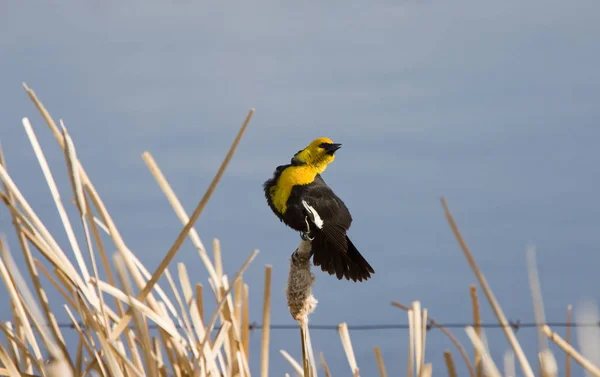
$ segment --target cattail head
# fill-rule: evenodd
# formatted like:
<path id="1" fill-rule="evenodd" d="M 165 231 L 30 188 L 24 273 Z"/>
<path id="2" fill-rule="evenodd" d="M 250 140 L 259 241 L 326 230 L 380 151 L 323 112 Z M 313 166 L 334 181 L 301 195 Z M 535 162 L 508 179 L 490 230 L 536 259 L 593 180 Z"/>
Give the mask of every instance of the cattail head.
<path id="1" fill-rule="evenodd" d="M 311 242 L 303 239 L 291 258 L 286 292 L 287 296 L 289 310 L 293 318 L 300 323 L 306 323 L 308 320 L 308 315 L 314 311 L 318 302 L 312 294 L 312 285 L 315 280 L 313 273 L 311 271 L 310 253 L 311 247 Z"/>

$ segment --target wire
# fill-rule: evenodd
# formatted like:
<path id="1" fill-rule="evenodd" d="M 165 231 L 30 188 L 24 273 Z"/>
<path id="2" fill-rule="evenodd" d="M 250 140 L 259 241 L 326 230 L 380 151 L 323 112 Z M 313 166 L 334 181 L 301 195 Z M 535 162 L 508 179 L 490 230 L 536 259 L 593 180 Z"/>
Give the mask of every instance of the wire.
<path id="1" fill-rule="evenodd" d="M 454 328 L 465 328 L 466 326 L 479 327 L 489 329 L 499 329 L 505 327 L 510 327 L 516 331 L 522 328 L 537 328 L 546 325 L 557 328 L 566 327 L 600 327 L 600 322 L 593 323 L 561 322 L 550 322 L 544 323 L 524 322 L 518 321 L 512 321 L 505 325 L 497 323 L 483 323 L 479 326 L 469 323 L 462 323 L 458 322 L 454 323 L 433 323 L 429 321 L 426 328 L 430 330 L 437 327 Z M 348 325 L 348 330 L 363 331 L 392 330 L 402 330 L 409 329 L 409 324 L 367 324 L 363 325 Z M 295 330 L 299 329 L 298 324 L 270 324 L 270 330 Z M 338 325 L 328 325 L 310 324 L 308 329 L 315 330 L 338 330 Z M 251 323 L 249 326 L 250 330 L 258 330 L 263 328 L 263 324 Z M 75 325 L 71 323 L 59 323 L 57 327 L 64 328 L 75 328 Z M 150 323 L 149 328 L 157 329 L 160 326 Z M 213 330 L 219 330 L 220 327 L 216 326 Z M 175 325 L 176 328 L 181 328 L 181 325 Z M 82 322 L 78 326 L 85 326 Z"/>

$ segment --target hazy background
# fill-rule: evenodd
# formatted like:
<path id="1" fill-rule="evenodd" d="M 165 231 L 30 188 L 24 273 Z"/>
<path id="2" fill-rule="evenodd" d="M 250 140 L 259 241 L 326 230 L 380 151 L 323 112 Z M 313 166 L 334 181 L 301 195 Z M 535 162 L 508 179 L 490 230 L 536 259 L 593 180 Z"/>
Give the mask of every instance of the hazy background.
<path id="1" fill-rule="evenodd" d="M 468 322 L 471 314 L 467 285 L 476 282 L 445 221 L 439 199 L 445 195 L 467 240 L 509 318 L 533 322 L 524 251 L 528 243 L 536 243 L 548 321 L 564 321 L 567 305 L 598 298 L 600 229 L 599 175 L 600 5 L 597 1 L 381 1 L 377 2 L 335 1 L 283 6 L 275 1 L 240 2 L 160 1 L 102 3 L 65 1 L 27 3 L 4 1 L 0 6 L 0 139 L 13 177 L 25 196 L 68 250 L 51 197 L 20 121 L 29 116 L 67 200 L 70 196 L 61 152 L 20 85 L 23 80 L 33 88 L 56 119 L 63 118 L 77 146 L 80 158 L 130 247 L 151 270 L 155 268 L 182 227 L 139 156 L 150 150 L 189 212 L 198 203 L 250 107 L 257 110 L 238 152 L 196 227 L 208 247 L 213 237 L 221 238 L 226 270 L 231 276 L 255 247 L 262 251 L 244 277 L 251 287 L 251 320 L 260 323 L 264 265 L 273 264 L 272 324 L 292 324 L 283 296 L 289 257 L 300 238 L 276 219 L 264 201 L 262 185 L 276 167 L 316 137 L 327 136 L 344 145 L 324 178 L 347 203 L 355 219 L 349 236 L 376 270 L 373 280 L 363 284 L 341 281 L 319 272 L 314 290 L 320 304 L 310 320 L 314 325 L 406 323 L 406 314 L 390 306 L 390 300 L 419 301 L 441 322 Z M 405 374 L 407 330 L 350 332 L 363 377 L 377 375 L 372 346 L 382 346 L 389 374 Z M 351 373 L 336 331 L 312 331 L 315 352 L 323 351 L 335 377 Z M 277 351 L 283 348 L 300 358 L 298 333 L 274 330 L 271 344 L 272 376 L 292 371 Z M 449 347 L 460 365 L 459 355 L 439 331 L 429 332 L 426 358 L 434 363 L 434 375 L 446 375 L 441 352 Z M 192 245 L 187 241 L 175 260 L 186 263 L 193 280 L 207 285 L 207 275 Z M 494 358 L 500 364 L 507 345 L 499 329 L 486 332 Z M 536 340 L 534 329 L 517 332 L 531 360 L 535 360 Z M 8 212 L 0 209 L 0 232 L 7 233 L 13 249 L 18 249 Z M 252 371 L 257 374 L 260 332 L 253 333 Z M 488 304 L 483 304 L 485 322 L 495 321 Z M 472 349 L 460 328 L 455 333 Z M 2 320 L 9 317 L 6 305 L 0 311 Z"/>

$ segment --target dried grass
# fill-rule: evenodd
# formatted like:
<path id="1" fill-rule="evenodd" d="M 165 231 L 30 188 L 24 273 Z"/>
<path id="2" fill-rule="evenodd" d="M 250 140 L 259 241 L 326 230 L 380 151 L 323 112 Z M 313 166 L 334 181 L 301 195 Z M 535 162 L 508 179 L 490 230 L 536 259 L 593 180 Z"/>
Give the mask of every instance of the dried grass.
<path id="1" fill-rule="evenodd" d="M 27 276 L 22 275 L 5 240 L 0 237 L 0 277 L 9 295 L 12 318 L 0 324 L 5 343 L 0 343 L 0 375 L 13 376 L 200 376 L 250 377 L 250 287 L 244 283 L 243 274 L 258 253 L 254 250 L 231 279 L 223 272 L 220 242 L 214 239 L 212 261 L 194 227 L 233 155 L 254 113 L 250 110 L 211 184 L 191 215 L 188 215 L 151 154 L 145 151 L 142 157 L 183 227 L 155 271 L 149 271 L 128 247 L 78 158 L 75 144 L 62 120 L 57 125 L 33 91 L 25 85 L 26 92 L 42 115 L 64 154 L 74 206 L 65 205 L 33 127 L 27 118 L 23 118 L 23 126 L 42 171 L 68 241 L 68 248 L 59 244 L 24 197 L 9 173 L 5 159 L 0 148 L 0 179 L 3 185 L 0 197 L 12 217 L 20 251 L 24 259 Z M 394 306 L 407 311 L 409 352 L 406 373 L 410 377 L 430 377 L 433 369 L 426 356 L 427 335 L 430 328 L 438 328 L 449 337 L 459 352 L 470 377 L 493 377 L 502 375 L 487 350 L 481 325 L 480 305 L 476 286 L 470 286 L 474 326 L 466 326 L 465 331 L 475 351 L 473 362 L 463 346 L 451 332 L 433 319 L 419 301 L 413 301 L 409 307 L 393 301 Z M 316 309 L 317 301 L 311 291 L 315 281 L 309 258 L 310 242 L 302 241 L 291 259 L 286 292 L 291 316 L 299 323 L 302 362 L 297 362 L 287 351 L 279 350 L 297 376 L 316 377 L 319 369 L 328 377 L 332 376 L 322 352 L 320 356 L 321 368 L 317 368 L 310 337 L 309 315 Z M 567 342 L 546 325 L 539 330 L 537 365 L 541 377 L 559 376 L 555 359 L 549 348 L 548 338 L 566 353 L 566 377 L 571 375 L 570 360 L 574 360 L 593 376 L 600 376 L 600 369 L 591 361 L 597 353 L 600 336 L 580 335 L 582 352 L 571 346 L 571 328 L 567 327 Z M 442 203 L 449 224 L 504 332 L 510 347 L 503 357 L 504 375 L 515 377 L 515 356 L 525 377 L 534 377 L 534 372 L 491 289 L 462 236 L 443 198 Z M 186 265 L 178 263 L 175 276 L 170 273 L 169 266 L 186 237 L 190 239 L 209 275 L 207 287 L 190 279 Z M 266 265 L 263 295 L 262 341 L 260 353 L 260 376 L 269 377 L 272 267 Z M 528 250 L 528 260 L 531 294 L 537 321 L 545 322 L 542 298 L 533 249 Z M 342 322 L 337 328 L 352 376 L 360 376 L 360 370 L 346 323 Z M 68 345 L 56 318 L 69 318 L 78 344 Z M 388 376 L 381 347 L 373 346 L 379 376 Z M 451 377 L 457 376 L 457 366 L 450 351 L 444 351 L 446 373 Z M 210 290 L 217 306 L 212 313 L 206 313 L 206 290 Z M 77 232 L 69 214 L 74 207 L 81 226 Z M 106 240 L 111 240 L 117 252 L 111 256 L 107 252 Z M 582 311 L 598 319 L 594 307 Z M 59 303 L 64 312 L 51 310 Z M 164 277 L 167 284 L 162 288 L 158 281 Z M 568 308 L 568 323 L 573 318 Z"/>

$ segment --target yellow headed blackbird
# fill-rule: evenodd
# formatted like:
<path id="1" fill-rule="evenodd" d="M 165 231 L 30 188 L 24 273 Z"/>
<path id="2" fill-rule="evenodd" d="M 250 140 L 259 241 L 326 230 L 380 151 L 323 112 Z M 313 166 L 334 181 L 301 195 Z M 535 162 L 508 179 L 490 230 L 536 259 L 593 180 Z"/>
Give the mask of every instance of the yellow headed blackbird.
<path id="1" fill-rule="evenodd" d="M 321 175 L 335 158 L 335 152 L 342 146 L 327 138 L 318 138 L 304 149 L 297 152 L 293 157 L 290 164 L 278 166 L 275 171 L 273 177 L 265 182 L 263 187 L 268 205 L 281 221 L 294 230 L 301 232 L 303 239 L 310 239 L 314 266 L 319 266 L 331 275 L 336 274 L 339 281 L 344 277 L 349 280 L 358 281 L 366 280 L 375 272 L 346 235 L 352 221 L 351 215 L 345 204 L 326 184 Z"/>

